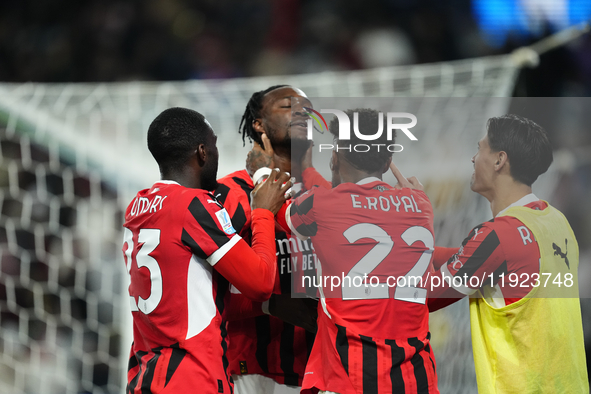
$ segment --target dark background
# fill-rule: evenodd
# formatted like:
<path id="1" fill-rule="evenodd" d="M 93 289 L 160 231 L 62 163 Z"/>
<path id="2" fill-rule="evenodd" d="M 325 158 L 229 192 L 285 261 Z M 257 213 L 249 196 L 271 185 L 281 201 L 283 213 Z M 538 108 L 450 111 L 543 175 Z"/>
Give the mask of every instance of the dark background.
<path id="1" fill-rule="evenodd" d="M 506 30 L 502 36 L 491 37 L 489 32 L 483 32 L 475 16 L 478 0 L 451 0 L 443 2 L 432 0 L 375 0 L 357 1 L 309 0 L 199 1 L 177 0 L 36 0 L 0 1 L 0 82 L 102 82 L 136 80 L 177 80 L 295 74 L 328 70 L 352 70 L 382 66 L 447 61 L 509 52 L 518 47 L 532 43 L 557 29 L 543 19 L 533 31 Z M 544 55 L 538 70 L 524 72 L 517 87 L 516 96 L 589 96 L 591 92 L 591 36 L 587 36 L 573 43 Z M 494 15 L 502 24 L 502 10 L 496 10 Z"/>

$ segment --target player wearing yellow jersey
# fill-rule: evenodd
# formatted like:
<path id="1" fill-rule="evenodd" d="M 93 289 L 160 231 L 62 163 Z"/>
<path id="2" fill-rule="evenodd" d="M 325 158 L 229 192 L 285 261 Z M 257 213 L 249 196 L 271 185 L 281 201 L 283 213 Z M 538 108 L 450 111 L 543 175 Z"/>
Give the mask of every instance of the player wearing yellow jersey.
<path id="1" fill-rule="evenodd" d="M 480 140 L 478 151 L 472 160 L 475 169 L 471 182 L 471 189 L 489 199 L 494 219 L 474 228 L 456 253 L 444 263 L 433 278 L 428 304 L 431 311 L 448 305 L 470 294 L 470 314 L 473 349 L 479 393 L 589 393 L 577 275 L 578 263 L 578 244 L 568 221 L 559 211 L 533 195 L 531 186 L 538 176 L 547 170 L 552 161 L 552 149 L 545 131 L 533 121 L 514 115 L 506 115 L 488 120 L 486 135 Z M 436 266 L 443 261 L 435 261 Z"/>

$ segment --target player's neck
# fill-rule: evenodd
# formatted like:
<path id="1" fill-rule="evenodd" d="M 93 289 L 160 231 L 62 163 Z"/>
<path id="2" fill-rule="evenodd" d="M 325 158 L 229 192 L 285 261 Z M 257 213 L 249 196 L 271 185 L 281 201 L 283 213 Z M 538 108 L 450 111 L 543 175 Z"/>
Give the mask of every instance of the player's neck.
<path id="1" fill-rule="evenodd" d="M 168 172 L 161 172 L 161 180 L 166 180 L 173 181 L 179 184 L 184 187 L 197 189 L 201 188 L 200 176 L 199 176 L 191 171 L 187 171 L 175 172 L 170 171 Z"/>
<path id="2" fill-rule="evenodd" d="M 343 182 L 357 183 L 364 179 L 372 177 L 379 178 L 377 179 L 382 180 L 381 174 L 377 173 L 362 173 L 364 174 L 360 174 L 357 176 L 345 176 L 343 173 L 341 178 Z"/>
<path id="3" fill-rule="evenodd" d="M 502 183 L 494 188 L 492 198 L 489 199 L 493 216 L 495 217 L 502 211 L 525 196 L 532 193 L 532 187 L 511 179 L 510 180 Z"/>
<path id="4" fill-rule="evenodd" d="M 291 172 L 292 163 L 291 162 L 291 157 L 289 154 L 274 152 L 273 156 L 273 160 L 275 167 L 280 169 L 283 172 Z"/>
<path id="5" fill-rule="evenodd" d="M 297 181 L 301 181 L 301 160 L 292 161 L 291 152 L 274 152 L 273 156 L 273 160 L 275 167 L 280 169 L 283 172 L 290 172 L 291 176 L 296 178 Z"/>
<path id="6" fill-rule="evenodd" d="M 353 183 L 357 183 L 362 180 L 371 177 L 375 177 L 382 180 L 382 174 L 380 171 L 372 172 L 363 171 L 356 168 L 345 162 L 341 164 L 342 169 L 339 171 L 341 179 L 343 183 L 348 182 Z"/>

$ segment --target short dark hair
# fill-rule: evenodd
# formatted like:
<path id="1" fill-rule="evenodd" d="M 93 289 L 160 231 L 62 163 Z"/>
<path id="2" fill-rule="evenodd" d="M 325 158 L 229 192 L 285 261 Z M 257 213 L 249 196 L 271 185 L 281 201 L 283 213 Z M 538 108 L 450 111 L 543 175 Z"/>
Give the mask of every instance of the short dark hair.
<path id="1" fill-rule="evenodd" d="M 546 131 L 540 126 L 531 120 L 514 114 L 509 114 L 490 118 L 487 123 L 487 133 L 490 149 L 495 152 L 506 151 L 510 166 L 510 174 L 517 181 L 530 186 L 535 182 L 538 176 L 546 172 L 553 160 L 552 148 Z"/>
<path id="2" fill-rule="evenodd" d="M 344 112 L 350 120 L 351 127 L 350 140 L 345 140 L 339 141 L 339 123 L 336 116 L 330 121 L 329 128 L 330 133 L 334 135 L 340 152 L 342 152 L 346 160 L 359 170 L 372 172 L 381 170 L 383 167 L 392 156 L 392 152 L 388 151 L 387 146 L 394 143 L 396 134 L 395 129 L 392 134 L 392 140 L 388 140 L 384 125 L 383 114 L 375 110 L 366 108 L 350 109 Z M 378 129 L 380 118 L 381 116 L 383 129 L 380 137 L 375 140 L 369 141 L 362 140 L 354 133 L 354 113 L 358 113 L 358 124 L 359 130 L 362 134 L 367 135 L 375 134 Z M 368 152 L 356 151 L 352 148 L 359 144 L 364 144 L 370 147 Z M 342 149 L 351 146 L 351 149 Z M 374 146 L 380 144 L 383 146 Z"/>
<path id="3" fill-rule="evenodd" d="M 263 146 L 261 135 L 255 131 L 253 124 L 254 120 L 261 117 L 262 101 L 265 94 L 273 90 L 283 87 L 290 86 L 288 85 L 274 85 L 264 90 L 253 93 L 247 104 L 245 111 L 240 121 L 238 132 L 242 135 L 243 147 L 245 144 L 245 138 L 248 137 L 250 142 L 254 141 Z"/>
<path id="4" fill-rule="evenodd" d="M 161 172 L 165 172 L 178 169 L 184 165 L 193 151 L 201 144 L 205 144 L 208 134 L 213 132 L 210 126 L 203 115 L 196 111 L 184 108 L 175 107 L 165 110 L 156 117 L 149 126 L 147 138 L 148 148 L 151 153 L 158 164 Z"/>

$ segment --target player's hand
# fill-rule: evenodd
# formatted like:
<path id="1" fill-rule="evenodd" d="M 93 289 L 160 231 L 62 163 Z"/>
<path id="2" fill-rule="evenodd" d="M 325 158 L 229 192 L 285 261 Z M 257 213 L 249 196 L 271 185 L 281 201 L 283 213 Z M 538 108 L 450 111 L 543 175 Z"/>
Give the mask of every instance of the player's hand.
<path id="1" fill-rule="evenodd" d="M 405 178 L 400 171 L 393 162 L 390 164 L 390 168 L 398 183 L 394 186 L 397 188 L 408 188 L 420 190 L 423 190 L 423 186 L 420 182 L 416 177 Z"/>
<path id="2" fill-rule="evenodd" d="M 266 179 L 266 180 L 255 187 L 251 194 L 251 209 L 253 210 L 259 208 L 268 209 L 275 215 L 279 210 L 289 196 L 286 193 L 293 183 L 293 178 L 290 178 L 290 174 L 286 172 L 282 172 L 275 168 Z"/>
<path id="3" fill-rule="evenodd" d="M 264 147 L 256 142 L 254 142 L 252 150 L 248 152 L 246 160 L 246 167 L 248 174 L 252 177 L 257 170 L 264 167 L 272 168 L 274 167 L 273 156 L 273 149 L 270 140 L 263 132 L 261 136 Z"/>
<path id="4" fill-rule="evenodd" d="M 317 310 L 318 301 L 310 298 L 292 298 L 290 294 L 280 295 L 274 293 L 271 297 L 269 304 L 269 313 L 273 316 L 293 325 L 298 326 L 315 333 L 317 330 L 317 319 L 318 315 Z"/>

